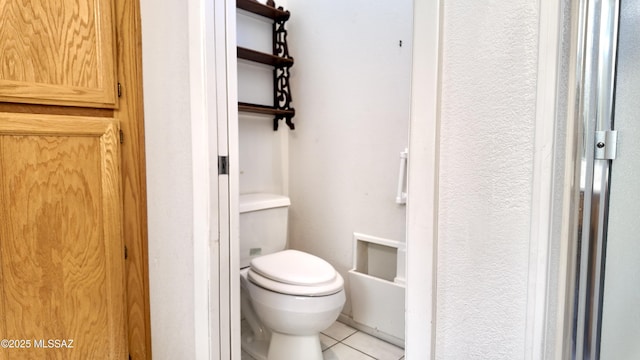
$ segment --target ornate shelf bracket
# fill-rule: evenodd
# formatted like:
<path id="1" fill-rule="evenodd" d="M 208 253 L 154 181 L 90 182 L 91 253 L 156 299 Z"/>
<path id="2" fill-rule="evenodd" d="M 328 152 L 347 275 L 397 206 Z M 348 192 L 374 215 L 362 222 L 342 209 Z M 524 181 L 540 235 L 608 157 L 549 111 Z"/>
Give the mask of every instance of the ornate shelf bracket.
<path id="1" fill-rule="evenodd" d="M 273 124 L 274 131 L 278 130 L 279 121 L 284 119 L 286 124 L 292 131 L 296 128 L 291 119 L 295 116 L 295 109 L 291 106 L 292 98 L 290 88 L 290 74 L 289 70 L 293 63 L 293 59 L 289 54 L 287 42 L 287 31 L 285 27 L 286 19 L 275 19 L 273 26 L 273 55 L 285 59 L 291 59 L 291 64 L 287 66 L 275 67 L 273 71 L 274 83 L 274 105 L 276 109 L 286 111 L 287 115 L 276 115 Z M 275 7 L 275 3 L 270 0 L 267 5 Z M 279 10 L 283 10 L 280 6 Z"/>

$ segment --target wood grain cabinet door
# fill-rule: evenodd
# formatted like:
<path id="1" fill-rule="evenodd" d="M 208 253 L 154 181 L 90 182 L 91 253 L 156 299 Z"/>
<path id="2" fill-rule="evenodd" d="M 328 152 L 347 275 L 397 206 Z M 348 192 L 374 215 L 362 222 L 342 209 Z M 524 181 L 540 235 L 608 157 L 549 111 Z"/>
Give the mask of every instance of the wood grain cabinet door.
<path id="1" fill-rule="evenodd" d="M 115 59 L 115 29 L 113 15 L 113 2 L 109 0 L 0 0 L 0 101 L 12 102 L 114 108 L 117 99 Z"/>
<path id="2" fill-rule="evenodd" d="M 0 113 L 0 339 L 8 339 L 13 347 L 0 346 L 0 359 L 10 360 L 41 359 L 128 359 L 127 351 L 124 248 L 122 236 L 122 207 L 118 124 L 112 119 L 72 116 Z"/>

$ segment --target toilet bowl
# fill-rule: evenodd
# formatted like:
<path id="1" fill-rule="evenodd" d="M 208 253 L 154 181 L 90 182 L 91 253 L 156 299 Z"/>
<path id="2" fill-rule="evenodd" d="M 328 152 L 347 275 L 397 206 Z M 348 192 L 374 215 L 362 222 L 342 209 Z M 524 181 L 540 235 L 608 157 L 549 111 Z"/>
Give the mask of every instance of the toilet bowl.
<path id="1" fill-rule="evenodd" d="M 337 319 L 345 302 L 344 280 L 329 263 L 318 257 L 297 250 L 286 250 L 288 210 L 290 199 L 283 195 L 260 193 L 240 195 L 239 209 L 240 217 L 241 314 L 250 327 L 250 331 L 243 330 L 241 336 L 242 349 L 258 360 L 322 360 L 319 332 L 329 327 Z"/>
<path id="2" fill-rule="evenodd" d="M 256 340 L 268 341 L 268 355 L 251 353 L 255 357 L 271 360 L 322 360 L 322 355 L 319 338 L 319 333 L 330 326 L 337 318 L 345 302 L 344 283 L 343 279 L 329 263 L 315 256 L 295 250 L 286 250 L 255 258 L 251 262 L 250 266 L 241 270 L 242 304 L 241 311 L 252 329 Z"/>

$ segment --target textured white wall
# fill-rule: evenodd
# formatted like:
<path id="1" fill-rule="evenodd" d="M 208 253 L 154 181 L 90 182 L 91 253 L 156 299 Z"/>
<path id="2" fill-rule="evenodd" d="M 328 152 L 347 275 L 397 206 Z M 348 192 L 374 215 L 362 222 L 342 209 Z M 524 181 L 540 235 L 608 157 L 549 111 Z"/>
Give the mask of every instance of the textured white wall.
<path id="1" fill-rule="evenodd" d="M 152 347 L 152 352 L 155 359 L 195 359 L 193 261 L 193 203 L 192 160 L 189 94 L 188 22 L 187 2 L 179 0 L 141 0 L 144 99 L 147 172 L 149 276 Z"/>
<path id="2" fill-rule="evenodd" d="M 405 241 L 405 207 L 394 204 L 400 153 L 407 145 L 410 98 L 410 71 L 412 28 L 412 1 L 355 0 L 350 2 L 289 0 L 284 5 L 293 13 L 288 25 L 290 51 L 296 62 L 292 70 L 293 105 L 296 109 L 296 129 L 289 136 L 290 160 L 289 188 L 292 204 L 290 211 L 290 241 L 292 247 L 320 256 L 330 262 L 348 282 L 347 272 L 352 266 L 353 247 L 352 234 L 356 232 L 394 240 Z M 350 314 L 349 299 L 343 312 Z"/>
<path id="3" fill-rule="evenodd" d="M 448 1 L 443 3 L 441 94 L 441 129 L 440 156 L 436 337 L 436 358 L 441 359 L 517 359 L 524 357 L 530 225 L 537 68 L 538 2 L 532 0 L 499 1 Z"/>

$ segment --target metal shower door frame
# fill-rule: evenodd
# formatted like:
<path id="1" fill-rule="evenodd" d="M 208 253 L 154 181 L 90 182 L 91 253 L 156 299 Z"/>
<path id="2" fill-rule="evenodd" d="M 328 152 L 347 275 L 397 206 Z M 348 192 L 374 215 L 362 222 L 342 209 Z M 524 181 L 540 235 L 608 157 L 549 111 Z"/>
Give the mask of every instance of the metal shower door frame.
<path id="1" fill-rule="evenodd" d="M 620 0 L 580 0 L 578 6 L 577 61 L 575 65 L 577 82 L 576 115 L 581 128 L 576 155 L 576 180 L 580 185 L 580 193 L 577 239 L 569 239 L 574 242 L 576 259 L 571 340 L 571 359 L 584 359 L 595 360 L 599 359 L 606 252 L 610 177 L 612 161 L 615 157 L 616 133 L 613 129 L 615 78 Z"/>

